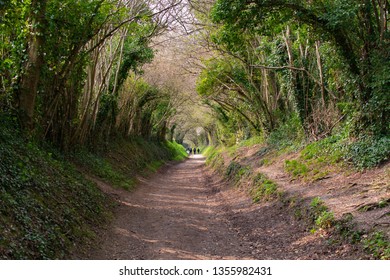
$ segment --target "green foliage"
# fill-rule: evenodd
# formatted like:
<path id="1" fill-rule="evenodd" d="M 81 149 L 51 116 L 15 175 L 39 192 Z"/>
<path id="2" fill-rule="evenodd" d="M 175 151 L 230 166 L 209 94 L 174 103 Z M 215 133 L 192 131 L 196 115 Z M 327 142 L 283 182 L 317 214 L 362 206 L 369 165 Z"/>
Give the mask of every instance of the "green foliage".
<path id="1" fill-rule="evenodd" d="M 172 142 L 168 141 L 164 143 L 171 153 L 171 158 L 176 161 L 180 161 L 185 159 L 189 156 L 188 155 L 185 149 L 182 145 L 177 143 L 174 141 Z"/>
<path id="2" fill-rule="evenodd" d="M 147 165 L 148 170 L 153 171 L 151 172 L 155 172 L 165 163 L 161 161 L 154 161 Z"/>
<path id="3" fill-rule="evenodd" d="M 369 77 L 368 86 L 370 90 L 368 97 L 364 96 L 365 101 L 360 109 L 356 124 L 357 128 L 361 135 L 373 135 L 377 137 L 384 136 L 389 137 L 390 125 L 388 121 L 390 118 L 390 70 L 390 43 L 388 39 L 387 42 L 383 42 L 381 46 L 376 50 L 374 50 L 370 60 L 372 72 Z M 389 31 L 387 36 L 390 36 Z"/>
<path id="4" fill-rule="evenodd" d="M 128 91 L 120 91 L 130 72 L 142 74 L 141 66 L 153 59 L 154 53 L 150 47 L 150 37 L 156 32 L 156 23 L 152 20 L 150 8 L 141 2 L 135 6 L 125 3 L 119 4 L 115 2 L 96 0 L 87 1 L 69 0 L 55 1 L 11 1 L 2 7 L 0 21 L 0 53 L 1 57 L 0 64 L 1 79 L 0 84 L 0 111 L 13 111 L 17 105 L 21 81 L 28 80 L 26 68 L 31 57 L 42 55 L 39 63 L 33 63 L 37 66 L 35 80 L 38 84 L 38 90 L 31 89 L 31 97 L 27 98 L 34 107 L 32 118 L 36 129 L 31 135 L 49 142 L 64 150 L 70 150 L 78 143 L 108 141 L 113 134 L 122 133 L 114 124 L 122 108 L 128 108 L 128 103 L 124 107 L 120 96 L 128 94 Z M 130 108 L 146 114 L 135 114 L 142 119 L 146 119 L 151 110 L 149 106 L 140 106 L 140 108 Z M 38 10 L 32 11 L 34 2 L 43 9 L 38 25 L 33 15 L 38 14 Z M 36 37 L 41 38 L 35 54 L 30 54 L 29 50 L 36 51 L 28 45 Z M 133 135 L 144 136 L 145 131 L 135 131 Z M 145 124 L 145 130 L 150 132 L 153 125 Z"/>
<path id="5" fill-rule="evenodd" d="M 121 172 L 117 169 L 107 160 L 103 156 L 99 156 L 95 154 L 85 151 L 79 151 L 76 156 L 76 161 L 80 164 L 85 167 L 93 174 L 103 179 L 112 185 L 116 187 L 122 188 L 129 191 L 134 188 L 135 184 L 135 180 L 130 178 Z"/>
<path id="6" fill-rule="evenodd" d="M 129 75 L 129 71 L 132 71 L 134 73 L 142 73 L 141 67 L 145 64 L 151 62 L 154 57 L 153 49 L 148 46 L 148 41 L 145 39 L 151 31 L 154 26 L 151 24 L 145 24 L 143 25 L 134 25 L 132 29 L 132 36 L 127 36 L 124 44 L 122 58 L 119 69 L 118 73 L 117 82 L 117 89 L 120 89 L 126 79 Z M 110 92 L 112 92 L 115 77 L 113 75 L 110 85 L 111 87 Z"/>
<path id="7" fill-rule="evenodd" d="M 238 144 L 241 147 L 248 147 L 253 146 L 257 144 L 263 144 L 264 142 L 265 141 L 263 136 L 254 136 L 250 138 L 242 141 Z"/>
<path id="8" fill-rule="evenodd" d="M 340 236 L 352 244 L 355 244 L 362 241 L 363 232 L 355 228 L 355 224 L 353 221 L 353 215 L 350 213 L 346 213 L 348 214 L 344 214 L 342 218 L 336 222 L 334 227 Z"/>
<path id="9" fill-rule="evenodd" d="M 108 197 L 104 196 L 96 186 L 86 179 L 69 163 L 61 159 L 55 159 L 56 153 L 41 149 L 34 143 L 25 141 L 17 131 L 8 124 L 4 124 L 4 117 L 0 122 L 0 223 L 6 227 L 0 227 L 0 259 L 57 259 L 68 258 L 70 253 L 76 249 L 81 250 L 82 246 L 93 238 L 96 227 L 108 221 L 113 203 Z"/>
<path id="10" fill-rule="evenodd" d="M 109 150 L 101 153 L 101 155 L 97 155 L 96 152 L 80 151 L 74 154 L 73 159 L 77 164 L 92 174 L 99 177 L 108 183 L 112 185 L 126 190 L 130 190 L 134 188 L 136 183 L 135 176 L 140 173 L 148 172 L 149 171 L 154 172 L 167 161 L 172 160 L 180 161 L 187 157 L 184 147 L 174 142 L 167 142 L 163 143 L 148 141 L 141 138 L 135 138 L 133 139 L 118 139 L 109 146 Z"/>
<path id="11" fill-rule="evenodd" d="M 326 161 L 326 163 L 335 164 L 343 160 L 345 156 L 347 147 L 346 139 L 344 137 L 337 135 L 331 136 L 318 141 L 313 142 L 307 145 L 301 152 L 301 158 L 305 160 L 309 160 L 316 159 L 320 161 Z"/>
<path id="12" fill-rule="evenodd" d="M 267 178 L 264 174 L 260 173 L 259 173 L 255 176 L 254 176 L 252 181 L 253 183 L 253 188 L 249 191 L 250 195 L 252 198 L 253 202 L 257 203 L 258 202 L 262 200 L 267 201 L 277 198 L 281 196 L 281 192 L 278 189 L 278 188 L 277 184 L 273 181 Z"/>
<path id="13" fill-rule="evenodd" d="M 305 141 L 305 136 L 301 122 L 298 115 L 292 115 L 287 121 L 274 131 L 272 131 L 267 139 L 267 142 L 269 145 L 278 149 L 283 149 L 288 148 L 292 149 L 300 147 Z"/>
<path id="14" fill-rule="evenodd" d="M 363 241 L 365 248 L 366 249 L 371 253 L 372 253 L 375 258 L 385 260 L 389 260 L 390 258 L 390 243 L 388 239 L 383 232 L 374 232 L 374 233 L 370 235 L 366 238 Z"/>
<path id="15" fill-rule="evenodd" d="M 225 166 L 224 159 L 222 155 L 222 151 L 221 148 L 217 148 L 212 146 L 208 146 L 203 152 L 203 155 L 206 156 L 206 165 L 208 165 L 221 174 L 225 174 L 226 171 L 224 167 Z"/>
<path id="16" fill-rule="evenodd" d="M 317 228 L 327 229 L 333 226 L 335 221 L 333 213 L 329 211 L 323 201 L 320 197 L 316 197 L 314 198 L 313 198 L 309 205 L 310 209 L 310 217 L 311 219 L 314 223 Z"/>
<path id="17" fill-rule="evenodd" d="M 286 160 L 285 163 L 285 170 L 293 175 L 294 178 L 303 177 L 304 177 L 308 174 L 309 170 L 308 166 L 305 164 L 297 160 Z"/>
<path id="18" fill-rule="evenodd" d="M 324 211 L 319 214 L 315 221 L 315 225 L 319 228 L 323 228 L 324 229 L 332 227 L 332 226 L 334 222 L 334 216 L 332 212 Z"/>
<path id="19" fill-rule="evenodd" d="M 389 159 L 390 153 L 390 137 L 383 137 L 378 138 L 370 137 L 364 137 L 353 143 L 348 147 L 346 158 L 347 160 L 352 162 L 354 166 L 360 169 L 371 168 L 378 165 L 383 162 Z"/>
<path id="20" fill-rule="evenodd" d="M 299 158 L 285 161 L 285 170 L 291 174 L 295 178 L 301 178 L 308 179 L 312 181 L 316 181 L 322 179 L 327 176 L 331 169 L 330 167 L 344 166 L 352 163 L 352 166 L 361 170 L 374 167 L 388 160 L 390 151 L 390 143 L 389 138 L 385 137 L 378 138 L 366 137 L 359 140 L 351 144 L 346 136 L 337 134 L 311 143 L 307 145 L 301 150 Z"/>
<path id="21" fill-rule="evenodd" d="M 251 172 L 250 168 L 246 166 L 242 166 L 242 165 L 234 161 L 231 161 L 225 171 L 225 177 L 231 180 L 235 183 L 238 183 L 242 178 L 247 176 L 251 174 Z"/>
<path id="22" fill-rule="evenodd" d="M 232 161 L 231 161 L 227 168 L 225 172 L 225 176 L 231 179 L 237 176 L 242 167 L 238 162 Z"/>
<path id="23" fill-rule="evenodd" d="M 216 95 L 220 101 L 223 90 L 236 97 L 235 104 L 248 98 L 248 108 L 256 108 L 260 122 L 260 130 L 270 134 L 269 143 L 278 147 L 297 147 L 308 138 L 321 139 L 340 127 L 346 127 L 361 138 L 366 134 L 377 138 L 388 136 L 389 130 L 390 74 L 389 31 L 381 25 L 389 8 L 376 1 L 366 1 L 364 5 L 346 0 L 320 1 L 257 1 L 251 4 L 245 1 L 217 0 L 209 15 L 215 26 L 211 33 L 213 42 L 217 45 L 221 55 L 216 62 L 207 65 L 207 69 L 202 73 L 198 90 L 209 98 Z M 378 156 L 378 160 L 372 159 L 358 165 L 373 166 L 387 156 Z M 262 102 L 258 103 L 262 98 L 261 93 L 266 89 L 267 96 Z M 274 97 L 280 98 L 280 104 L 271 104 Z M 298 117 L 295 124 L 289 120 L 291 115 Z M 345 151 L 336 156 L 338 161 Z M 287 65 L 296 68 L 290 71 Z M 264 83 L 264 77 L 268 79 L 268 83 Z M 321 67 L 316 63 L 321 60 Z M 241 67 L 245 71 L 237 71 Z"/>
<path id="24" fill-rule="evenodd" d="M 212 154 L 215 152 L 216 148 L 213 146 L 206 146 L 208 147 L 204 148 L 202 154 L 207 158 Z"/>
<path id="25" fill-rule="evenodd" d="M 25 44 L 28 34 L 29 27 L 26 19 L 29 13 L 29 4 L 24 1 L 5 1 L 0 11 L 0 53 L 1 57 L 0 62 L 0 71 L 1 75 L 0 84 L 0 110 L 9 110 L 12 106 L 13 92 L 15 89 L 15 83 L 20 76 L 22 65 L 22 61 L 25 57 Z"/>

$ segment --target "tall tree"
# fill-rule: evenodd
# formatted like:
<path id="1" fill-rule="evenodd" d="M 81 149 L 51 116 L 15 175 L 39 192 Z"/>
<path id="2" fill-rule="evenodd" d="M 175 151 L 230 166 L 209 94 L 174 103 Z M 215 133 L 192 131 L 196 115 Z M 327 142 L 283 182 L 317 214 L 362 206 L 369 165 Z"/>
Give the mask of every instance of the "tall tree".
<path id="1" fill-rule="evenodd" d="M 18 95 L 19 118 L 23 129 L 29 132 L 31 131 L 33 127 L 35 106 L 41 74 L 41 70 L 43 65 L 43 49 L 45 33 L 45 28 L 46 24 L 45 19 L 45 15 L 47 0 L 32 0 L 31 2 L 29 19 L 28 20 L 30 27 L 29 37 L 27 45 L 27 57 L 22 74 L 20 84 Z"/>

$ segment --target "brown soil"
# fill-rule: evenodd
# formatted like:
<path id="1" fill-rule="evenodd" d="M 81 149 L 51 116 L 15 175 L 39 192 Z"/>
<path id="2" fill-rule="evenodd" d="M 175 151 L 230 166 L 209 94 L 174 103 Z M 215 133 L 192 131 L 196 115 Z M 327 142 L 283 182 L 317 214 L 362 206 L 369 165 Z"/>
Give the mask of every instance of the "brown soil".
<path id="1" fill-rule="evenodd" d="M 100 187 L 107 193 L 111 194 L 119 203 L 115 213 L 116 217 L 110 227 L 100 235 L 100 241 L 90 253 L 75 258 L 96 259 L 247 259 L 353 259 L 368 258 L 362 252 L 350 245 L 332 242 L 331 236 L 318 232 L 314 234 L 309 232 L 307 226 L 295 219 L 293 214 L 277 202 L 253 204 L 245 193 L 231 187 L 205 167 L 203 156 L 193 156 L 182 163 L 168 165 L 160 169 L 157 173 L 146 179 L 142 179 L 134 192 L 128 192 L 115 189 L 95 179 Z"/>
<path id="2" fill-rule="evenodd" d="M 342 169 L 331 166 L 325 166 L 322 171 L 328 171 L 327 175 L 315 181 L 309 181 L 294 179 L 285 172 L 284 167 L 285 161 L 299 158 L 299 153 L 284 154 L 277 157 L 273 157 L 273 163 L 266 166 L 259 164 L 259 158 L 256 154 L 261 146 L 253 146 L 253 147 L 241 149 L 236 156 L 238 160 L 251 167 L 255 173 L 260 172 L 276 182 L 279 187 L 290 196 L 298 196 L 301 198 L 309 200 L 315 197 L 320 197 L 334 214 L 336 219 L 340 219 L 343 215 L 352 214 L 357 230 L 363 230 L 364 232 L 375 231 L 380 231 L 386 234 L 390 239 L 390 163 L 385 164 L 380 167 L 360 172 L 354 171 L 347 167 Z M 379 207 L 380 202 L 384 202 L 383 207 Z"/>

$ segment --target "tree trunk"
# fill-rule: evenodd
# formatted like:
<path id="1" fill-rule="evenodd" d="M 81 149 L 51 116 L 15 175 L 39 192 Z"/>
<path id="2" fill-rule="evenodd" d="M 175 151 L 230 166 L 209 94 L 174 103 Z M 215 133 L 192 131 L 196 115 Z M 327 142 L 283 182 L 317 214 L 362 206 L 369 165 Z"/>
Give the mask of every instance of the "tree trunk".
<path id="1" fill-rule="evenodd" d="M 29 21 L 31 27 L 27 49 L 28 56 L 24 67 L 24 71 L 21 77 L 20 88 L 18 94 L 19 116 L 22 129 L 27 132 L 31 132 L 33 128 L 33 124 L 35 104 L 37 95 L 41 69 L 43 64 L 43 54 L 41 50 L 44 43 L 44 19 L 47 0 L 33 0 L 31 3 L 31 9 Z"/>
<path id="2" fill-rule="evenodd" d="M 321 88 L 321 99 L 323 108 L 325 108 L 326 104 L 325 95 L 325 89 L 324 82 L 323 69 L 321 57 L 320 50 L 320 41 L 317 40 L 315 43 L 316 52 L 317 62 L 318 69 L 319 73 Z"/>

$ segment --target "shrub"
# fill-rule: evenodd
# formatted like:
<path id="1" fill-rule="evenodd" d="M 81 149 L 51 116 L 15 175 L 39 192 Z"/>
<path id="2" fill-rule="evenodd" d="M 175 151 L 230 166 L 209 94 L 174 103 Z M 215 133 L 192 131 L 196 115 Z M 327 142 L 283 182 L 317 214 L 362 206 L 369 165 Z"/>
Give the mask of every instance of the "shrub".
<path id="1" fill-rule="evenodd" d="M 300 120 L 298 115 L 293 115 L 287 122 L 283 124 L 269 135 L 267 141 L 270 146 L 279 149 L 283 149 L 289 147 L 296 148 L 300 146 L 304 142 L 305 138 L 305 134 Z"/>
<path id="2" fill-rule="evenodd" d="M 327 229 L 325 228 L 330 228 L 334 223 L 334 215 L 333 213 L 326 210 L 324 211 L 322 211 L 316 219 L 315 221 L 315 225 L 320 228 Z"/>
<path id="3" fill-rule="evenodd" d="M 301 153 L 301 157 L 306 160 L 314 159 L 314 158 L 334 164 L 342 160 L 346 153 L 346 149 L 347 145 L 346 142 L 346 138 L 339 135 L 334 135 L 315 142 L 311 143 L 304 148 Z"/>
<path id="4" fill-rule="evenodd" d="M 330 228 L 334 223 L 334 214 L 328 210 L 324 203 L 321 199 L 320 197 L 317 197 L 313 198 L 309 205 L 310 209 L 310 216 L 312 220 L 317 228 L 324 228 L 322 229 Z"/>

